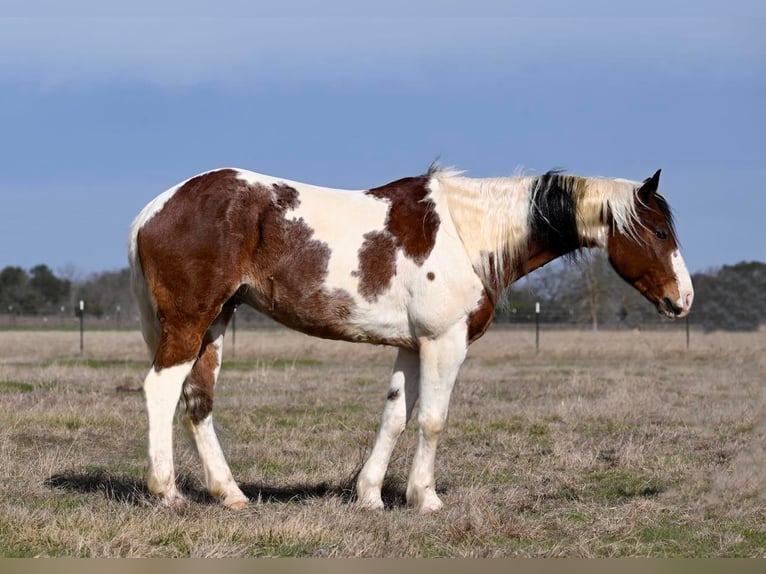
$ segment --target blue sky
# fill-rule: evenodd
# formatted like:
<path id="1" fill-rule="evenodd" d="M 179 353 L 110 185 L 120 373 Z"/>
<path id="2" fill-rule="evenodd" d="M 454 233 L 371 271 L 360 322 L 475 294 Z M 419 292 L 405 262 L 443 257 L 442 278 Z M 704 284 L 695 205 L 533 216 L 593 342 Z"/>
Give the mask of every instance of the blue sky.
<path id="1" fill-rule="evenodd" d="M 327 186 L 363 188 L 423 172 L 435 156 L 478 177 L 542 172 L 560 166 L 572 173 L 643 179 L 662 167 L 661 188 L 675 210 L 684 253 L 692 272 L 749 259 L 766 260 L 766 144 L 766 17 L 756 3 L 728 3 L 725 11 L 708 2 L 665 4 L 662 18 L 651 15 L 652 2 L 642 14 L 618 11 L 613 3 L 592 1 L 552 8 L 554 3 L 471 3 L 470 13 L 456 2 L 421 2 L 414 8 L 363 13 L 351 2 L 324 3 L 300 2 L 292 9 L 261 4 L 257 14 L 240 2 L 207 4 L 202 2 L 168 2 L 150 12 L 143 0 L 109 14 L 100 2 L 68 2 L 65 14 L 56 2 L 12 2 L 0 14 L 0 266 L 44 263 L 61 272 L 83 274 L 126 266 L 126 237 L 132 219 L 145 203 L 169 186 L 211 167 L 234 166 Z"/>

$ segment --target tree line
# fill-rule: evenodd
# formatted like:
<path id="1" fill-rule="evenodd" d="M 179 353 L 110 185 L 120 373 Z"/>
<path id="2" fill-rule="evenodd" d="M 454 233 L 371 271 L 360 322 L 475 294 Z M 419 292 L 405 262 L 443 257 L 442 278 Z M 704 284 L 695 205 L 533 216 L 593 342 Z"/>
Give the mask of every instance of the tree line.
<path id="1" fill-rule="evenodd" d="M 538 319 L 545 322 L 585 326 L 592 328 L 623 326 L 630 328 L 656 325 L 668 320 L 659 316 L 654 307 L 614 273 L 603 253 L 588 252 L 571 262 L 556 262 L 537 271 L 513 285 L 496 309 L 495 321 L 503 323 L 529 323 Z M 130 272 L 128 268 L 95 273 L 82 280 L 67 279 L 59 276 L 43 263 L 29 269 L 8 265 L 0 271 L 0 315 L 75 315 L 80 300 L 85 301 L 85 314 L 96 317 L 138 318 L 130 290 Z M 693 274 L 695 300 L 689 320 L 707 330 L 755 330 L 766 323 L 766 264 L 752 260 Z M 244 322 L 254 322 L 260 320 L 256 313 L 243 306 L 238 314 Z M 535 318 L 535 306 L 540 303 L 541 315 Z"/>

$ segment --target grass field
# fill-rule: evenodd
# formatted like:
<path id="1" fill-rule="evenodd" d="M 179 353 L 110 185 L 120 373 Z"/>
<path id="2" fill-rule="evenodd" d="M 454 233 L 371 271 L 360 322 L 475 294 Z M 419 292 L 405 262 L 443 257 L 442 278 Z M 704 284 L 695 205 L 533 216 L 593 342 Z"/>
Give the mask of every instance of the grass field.
<path id="1" fill-rule="evenodd" d="M 385 348 L 323 341 L 281 330 L 237 333 L 236 358 L 228 348 L 216 398 L 216 426 L 236 479 L 255 503 L 242 512 L 226 511 L 205 494 L 196 453 L 178 424 L 175 447 L 179 482 L 192 503 L 184 512 L 157 507 L 145 488 L 146 419 L 140 385 L 148 366 L 140 335 L 130 332 L 87 332 L 82 356 L 77 332 L 0 332 L 0 556 L 158 557 L 291 556 L 472 556 L 729 556 L 766 557 L 766 334 L 694 334 L 689 352 L 681 332 L 543 332 L 539 355 L 534 354 L 534 333 L 493 330 L 471 348 L 454 393 L 448 424 L 437 458 L 437 488 L 446 506 L 439 514 L 421 516 L 403 504 L 406 477 L 414 446 L 414 429 L 409 426 L 394 454 L 384 491 L 385 512 L 359 510 L 353 503 L 353 480 L 374 440 L 395 351 Z"/>

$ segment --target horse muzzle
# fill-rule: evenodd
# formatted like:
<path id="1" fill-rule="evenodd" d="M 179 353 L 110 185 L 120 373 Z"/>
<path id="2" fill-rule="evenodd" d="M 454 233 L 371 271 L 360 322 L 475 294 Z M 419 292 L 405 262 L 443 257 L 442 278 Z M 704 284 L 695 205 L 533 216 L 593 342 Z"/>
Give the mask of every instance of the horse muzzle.
<path id="1" fill-rule="evenodd" d="M 686 317 L 690 311 L 693 299 L 693 291 L 689 291 L 684 294 L 676 301 L 667 296 L 658 301 L 657 306 L 658 312 L 672 319 Z"/>

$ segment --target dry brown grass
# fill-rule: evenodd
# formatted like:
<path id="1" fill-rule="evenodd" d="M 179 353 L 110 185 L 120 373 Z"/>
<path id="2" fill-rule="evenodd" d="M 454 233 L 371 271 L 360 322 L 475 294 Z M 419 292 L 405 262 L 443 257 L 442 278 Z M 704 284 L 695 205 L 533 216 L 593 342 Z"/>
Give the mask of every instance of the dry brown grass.
<path id="1" fill-rule="evenodd" d="M 219 433 L 234 473 L 248 495 L 260 502 L 241 512 L 226 511 L 208 498 L 201 485 L 201 471 L 192 447 L 178 428 L 175 457 L 183 489 L 194 502 L 184 513 L 156 507 L 145 488 L 145 416 L 141 393 L 117 389 L 139 386 L 148 364 L 138 333 L 87 332 L 85 356 L 81 356 L 76 332 L 0 332 L 0 556 L 617 556 L 766 556 L 765 428 L 766 337 L 763 333 L 694 335 L 688 353 L 681 332 L 543 332 L 539 356 L 531 332 L 492 331 L 472 347 L 454 393 L 448 426 L 437 460 L 437 484 L 446 505 L 442 512 L 423 517 L 404 506 L 403 493 L 415 439 L 409 427 L 393 457 L 384 493 L 388 509 L 382 512 L 359 511 L 351 502 L 353 479 L 374 439 L 394 350 L 318 340 L 280 330 L 237 333 L 237 357 L 224 364 L 215 411 Z"/>

